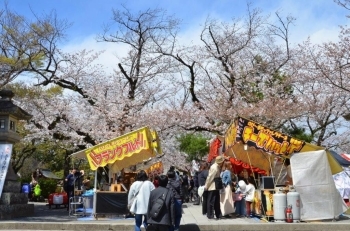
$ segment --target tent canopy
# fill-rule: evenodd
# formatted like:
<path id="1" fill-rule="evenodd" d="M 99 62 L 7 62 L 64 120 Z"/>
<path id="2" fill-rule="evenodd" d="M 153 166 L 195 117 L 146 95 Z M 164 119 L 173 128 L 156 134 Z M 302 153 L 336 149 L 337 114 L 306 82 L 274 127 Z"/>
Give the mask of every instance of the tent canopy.
<path id="1" fill-rule="evenodd" d="M 274 162 L 274 158 L 277 156 L 285 158 L 290 158 L 293 153 L 298 153 L 319 150 L 324 150 L 325 148 L 314 145 L 273 130 L 255 122 L 241 117 L 238 117 L 229 127 L 225 135 L 225 154 L 233 157 L 253 167 L 264 170 L 268 173 L 271 173 L 272 167 Z M 330 153 L 326 150 L 328 160 L 333 174 L 343 171 L 342 168 Z"/>
<path id="2" fill-rule="evenodd" d="M 134 165 L 155 156 L 162 153 L 160 143 L 156 131 L 151 131 L 148 127 L 144 127 L 139 129 L 102 143 L 92 147 L 72 154 L 71 157 L 75 158 L 79 158 L 88 159 L 89 164 L 91 169 L 95 170 L 99 167 L 103 167 L 107 165 L 107 164 L 111 164 L 111 170 L 117 171 L 129 166 Z"/>
<path id="3" fill-rule="evenodd" d="M 50 170 L 46 169 L 42 169 L 40 170 L 43 176 L 47 178 L 54 179 L 63 179 L 59 177 Z"/>
<path id="4" fill-rule="evenodd" d="M 350 165 L 350 161 L 346 159 L 341 155 L 340 155 L 334 151 L 330 150 L 331 155 L 335 158 L 340 165 L 344 167 L 349 167 Z"/>

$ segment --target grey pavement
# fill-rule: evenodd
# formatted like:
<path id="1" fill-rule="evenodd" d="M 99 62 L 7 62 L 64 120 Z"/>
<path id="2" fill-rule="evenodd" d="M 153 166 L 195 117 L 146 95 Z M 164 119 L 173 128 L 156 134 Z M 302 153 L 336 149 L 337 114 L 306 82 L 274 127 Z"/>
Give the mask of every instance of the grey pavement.
<path id="1" fill-rule="evenodd" d="M 81 231 L 86 230 L 107 230 L 134 231 L 134 219 L 126 219 L 122 216 L 113 216 L 99 217 L 96 219 L 89 215 L 85 217 L 79 216 L 69 216 L 66 208 L 50 208 L 44 203 L 35 203 L 35 214 L 31 217 L 26 217 L 9 220 L 2 220 L 0 223 L 0 230 L 52 230 L 77 230 Z M 207 231 L 236 230 L 267 230 L 271 231 L 276 230 L 317 230 L 326 231 L 350 230 L 350 218 L 347 216 L 340 216 L 339 220 L 335 221 L 330 220 L 324 221 L 319 221 L 295 223 L 280 223 L 266 222 L 257 218 L 230 218 L 218 220 L 208 220 L 201 212 L 201 206 L 189 204 L 184 204 L 183 213 L 181 224 L 180 231 L 192 231 L 203 230 Z"/>

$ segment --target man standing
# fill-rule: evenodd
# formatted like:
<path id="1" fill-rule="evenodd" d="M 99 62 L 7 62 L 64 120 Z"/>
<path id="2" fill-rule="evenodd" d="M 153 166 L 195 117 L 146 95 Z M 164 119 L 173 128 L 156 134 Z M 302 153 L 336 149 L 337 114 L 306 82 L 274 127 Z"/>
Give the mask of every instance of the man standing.
<path id="1" fill-rule="evenodd" d="M 215 211 L 215 215 L 217 219 L 220 219 L 222 216 L 220 208 L 220 196 L 219 189 L 216 188 L 214 179 L 216 178 L 220 178 L 220 175 L 221 171 L 224 161 L 224 157 L 222 156 L 217 156 L 215 160 L 215 163 L 210 167 L 207 179 L 204 186 L 204 190 L 208 190 L 207 207 L 207 215 L 208 219 L 214 219 L 213 209 Z"/>
<path id="2" fill-rule="evenodd" d="M 182 183 L 183 197 L 183 201 L 184 199 L 183 203 L 188 203 L 189 201 L 189 180 L 186 172 L 184 172 L 182 178 Z"/>
<path id="3" fill-rule="evenodd" d="M 152 225 L 152 230 L 157 231 L 169 231 L 170 227 L 175 225 L 175 215 L 174 202 L 174 198 L 172 190 L 166 188 L 168 183 L 168 177 L 164 175 L 158 176 L 159 187 L 151 191 L 148 205 L 147 218 L 147 223 Z M 159 206 L 157 203 L 157 199 L 163 197 L 164 203 L 160 210 L 155 214 L 153 209 Z"/>
<path id="4" fill-rule="evenodd" d="M 178 231 L 179 229 L 182 216 L 182 209 L 183 193 L 181 183 L 180 181 L 176 180 L 176 173 L 173 171 L 169 170 L 167 173 L 168 179 L 168 183 L 167 188 L 172 191 L 174 198 L 175 215 L 175 219 L 174 226 L 171 226 L 169 230 L 170 231 Z"/>
<path id="5" fill-rule="evenodd" d="M 74 167 L 72 171 L 65 179 L 65 183 L 66 185 L 65 190 L 68 196 L 68 199 L 74 196 L 74 187 L 78 185 L 74 185 L 80 181 L 80 177 L 84 175 L 84 171 L 77 172 L 77 169 L 75 168 Z"/>
<path id="6" fill-rule="evenodd" d="M 198 189 L 200 185 L 199 186 L 199 181 L 198 176 L 199 172 L 197 170 L 194 174 L 193 178 L 194 186 L 193 193 L 194 201 L 195 199 L 194 205 L 199 205 L 200 203 L 200 198 L 198 194 Z"/>

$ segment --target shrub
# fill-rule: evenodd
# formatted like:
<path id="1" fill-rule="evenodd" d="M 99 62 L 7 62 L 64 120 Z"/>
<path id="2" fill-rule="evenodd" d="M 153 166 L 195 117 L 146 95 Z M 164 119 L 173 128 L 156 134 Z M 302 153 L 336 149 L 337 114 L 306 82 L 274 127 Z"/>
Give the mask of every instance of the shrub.
<path id="1" fill-rule="evenodd" d="M 57 180 L 55 179 L 40 179 L 39 182 L 40 187 L 42 191 L 41 192 L 41 196 L 45 198 L 48 198 L 49 194 L 54 193 L 55 193 L 57 185 Z"/>

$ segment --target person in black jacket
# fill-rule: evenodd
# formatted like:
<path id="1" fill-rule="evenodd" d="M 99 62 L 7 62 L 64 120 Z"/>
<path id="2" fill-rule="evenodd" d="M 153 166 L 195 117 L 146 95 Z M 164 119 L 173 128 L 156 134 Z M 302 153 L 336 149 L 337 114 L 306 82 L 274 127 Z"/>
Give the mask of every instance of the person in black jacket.
<path id="1" fill-rule="evenodd" d="M 186 172 L 184 172 L 182 176 L 182 185 L 183 197 L 183 201 L 181 202 L 185 203 L 188 203 L 190 199 L 189 190 L 189 179 Z"/>
<path id="2" fill-rule="evenodd" d="M 202 163 L 200 167 L 200 169 L 198 175 L 198 180 L 199 186 L 204 186 L 209 172 L 209 164 L 207 163 Z M 202 197 L 202 214 L 205 215 L 207 214 L 207 203 L 208 191 L 204 191 Z"/>
<path id="3" fill-rule="evenodd" d="M 183 193 L 181 183 L 180 181 L 176 180 L 176 175 L 175 171 L 173 171 L 169 170 L 167 173 L 168 179 L 168 183 L 167 188 L 170 189 L 173 193 L 174 197 L 175 217 L 175 222 L 174 226 L 169 229 L 169 231 L 178 231 L 179 229 L 180 223 L 182 216 L 182 209 Z"/>
<path id="4" fill-rule="evenodd" d="M 200 198 L 198 194 L 198 189 L 200 185 L 199 186 L 198 176 L 199 172 L 197 171 L 196 171 L 193 177 L 194 187 L 192 191 L 193 192 L 193 196 L 194 200 L 195 200 L 194 205 L 199 205 L 200 203 Z"/>
<path id="5" fill-rule="evenodd" d="M 172 225 L 173 228 L 175 220 L 175 219 L 174 196 L 172 190 L 166 188 L 168 184 L 168 177 L 164 175 L 161 175 L 158 177 L 159 187 L 151 191 L 147 213 L 147 219 L 148 217 L 147 223 L 152 225 L 152 230 L 157 231 L 168 231 Z M 165 196 L 166 194 L 164 204 L 158 215 L 155 218 L 151 212 L 153 203 L 154 205 L 158 198 L 162 197 L 163 193 Z"/>

